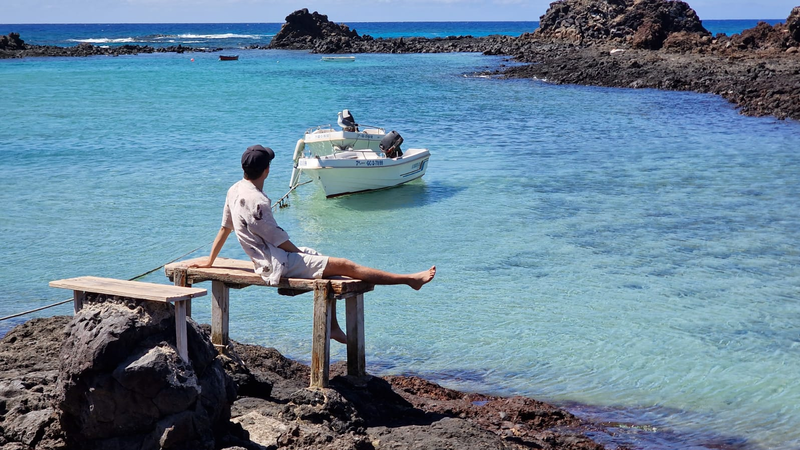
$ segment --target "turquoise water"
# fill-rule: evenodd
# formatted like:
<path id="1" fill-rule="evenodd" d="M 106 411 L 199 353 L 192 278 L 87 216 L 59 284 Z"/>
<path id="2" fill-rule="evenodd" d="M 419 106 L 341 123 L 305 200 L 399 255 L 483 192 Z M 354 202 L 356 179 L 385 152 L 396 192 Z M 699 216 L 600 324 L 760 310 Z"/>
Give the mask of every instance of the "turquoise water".
<path id="1" fill-rule="evenodd" d="M 239 156 L 254 142 L 271 146 L 278 154 L 265 190 L 274 199 L 287 192 L 294 144 L 307 127 L 335 122 L 336 112 L 348 107 L 360 122 L 382 124 L 401 132 L 408 147 L 429 147 L 432 156 L 427 176 L 401 188 L 328 200 L 314 185 L 302 186 L 275 215 L 296 243 L 392 271 L 418 271 L 437 264 L 437 278 L 419 292 L 401 287 L 380 287 L 366 296 L 367 365 L 374 374 L 419 374 L 453 388 L 497 394 L 521 394 L 561 404 L 586 417 L 623 424 L 615 435 L 597 439 L 634 448 L 693 448 L 792 449 L 800 446 L 800 388 L 795 380 L 800 368 L 800 254 L 800 154 L 800 123 L 744 117 L 719 97 L 686 93 L 550 85 L 532 80 L 503 80 L 470 75 L 504 60 L 475 54 L 411 55 L 359 55 L 352 64 L 330 64 L 304 52 L 242 50 L 236 63 L 219 63 L 215 54 L 165 54 L 113 57 L 0 60 L 0 105 L 5 113 L 0 133 L 0 260 L 0 317 L 70 298 L 69 292 L 47 287 L 48 280 L 84 275 L 130 278 L 201 246 L 187 257 L 206 255 L 219 224 L 225 190 L 240 177 Z M 251 288 L 232 292 L 231 338 L 272 347 L 306 362 L 310 356 L 311 297 L 280 297 L 271 290 Z M 69 304 L 0 323 L 0 334 L 31 317 L 71 313 Z M 210 323 L 210 302 L 198 300 L 192 308 L 195 320 Z M 221 255 L 244 259 L 242 249 L 231 239 Z M 169 283 L 160 270 L 144 278 L 149 282 Z M 332 344 L 334 360 L 346 357 L 342 345 Z"/>

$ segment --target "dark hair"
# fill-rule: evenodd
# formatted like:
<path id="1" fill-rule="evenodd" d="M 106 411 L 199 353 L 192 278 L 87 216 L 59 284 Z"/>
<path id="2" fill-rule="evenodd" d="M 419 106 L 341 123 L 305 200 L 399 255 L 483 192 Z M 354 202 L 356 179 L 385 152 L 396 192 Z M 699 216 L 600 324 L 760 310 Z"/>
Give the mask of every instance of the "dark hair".
<path id="1" fill-rule="evenodd" d="M 248 180 L 253 180 L 259 178 L 263 173 L 266 169 L 270 167 L 271 162 L 266 164 L 266 168 L 257 168 L 251 167 L 243 168 L 244 178 Z"/>

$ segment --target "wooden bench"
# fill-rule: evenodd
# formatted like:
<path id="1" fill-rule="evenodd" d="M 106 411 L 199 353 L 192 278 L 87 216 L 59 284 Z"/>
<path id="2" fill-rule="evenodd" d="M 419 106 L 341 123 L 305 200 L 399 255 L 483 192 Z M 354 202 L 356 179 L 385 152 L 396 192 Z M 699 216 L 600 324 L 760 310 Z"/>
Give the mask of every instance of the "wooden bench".
<path id="1" fill-rule="evenodd" d="M 336 298 L 343 298 L 346 302 L 347 366 L 347 375 L 361 377 L 366 375 L 365 363 L 363 294 L 374 289 L 374 285 L 358 280 L 342 278 L 314 280 L 308 279 L 282 278 L 277 288 L 279 294 L 292 296 L 308 292 L 314 292 L 314 303 L 310 387 L 324 387 L 328 385 L 330 359 L 331 305 Z M 165 274 L 178 286 L 190 286 L 199 282 L 212 281 L 212 341 L 221 352 L 226 349 L 229 342 L 229 288 L 238 289 L 253 285 L 260 286 L 267 286 L 266 282 L 254 272 L 252 261 L 223 258 L 216 258 L 213 268 L 187 268 L 194 262 L 205 261 L 205 257 L 165 265 Z"/>
<path id="2" fill-rule="evenodd" d="M 176 346 L 179 354 L 184 361 L 189 362 L 187 341 L 186 320 L 188 306 L 192 298 L 207 295 L 207 289 L 175 286 L 88 276 L 52 281 L 48 284 L 52 287 L 73 290 L 74 306 L 75 314 L 81 309 L 88 293 L 121 296 L 139 300 L 175 303 Z"/>

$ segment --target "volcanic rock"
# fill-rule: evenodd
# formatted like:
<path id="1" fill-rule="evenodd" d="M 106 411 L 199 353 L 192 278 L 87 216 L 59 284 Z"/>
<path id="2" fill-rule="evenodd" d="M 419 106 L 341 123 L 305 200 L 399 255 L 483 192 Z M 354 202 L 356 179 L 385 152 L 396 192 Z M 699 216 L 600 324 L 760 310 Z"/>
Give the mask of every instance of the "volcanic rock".
<path id="1" fill-rule="evenodd" d="M 787 20 L 786 24 L 788 29 L 791 34 L 792 39 L 796 42 L 800 43 L 800 6 L 793 8 Z"/>
<path id="2" fill-rule="evenodd" d="M 351 30 L 346 24 L 336 24 L 328 19 L 327 15 L 323 15 L 316 12 L 310 14 L 307 8 L 295 11 L 286 17 L 286 21 L 270 43 L 268 48 L 305 49 L 312 47 L 319 41 L 332 41 L 328 44 L 333 50 L 344 45 L 351 39 L 362 39 L 355 30 Z"/>
<path id="3" fill-rule="evenodd" d="M 682 1 L 652 0 L 561 0 L 551 4 L 550 8 L 540 19 L 540 27 L 533 33 L 536 38 L 552 40 L 564 40 L 582 44 L 613 41 L 619 44 L 630 44 L 636 48 L 657 50 L 662 47 L 664 40 L 673 33 L 685 32 L 711 35 L 703 26 L 695 11 L 686 3 Z"/>
<path id="4" fill-rule="evenodd" d="M 188 345 L 190 362 L 183 362 L 175 347 L 175 323 L 172 305 L 153 302 L 140 302 L 128 299 L 98 297 L 75 315 L 66 328 L 66 334 L 60 353 L 60 372 L 54 395 L 63 431 L 70 446 L 83 449 L 134 448 L 214 449 L 215 434 L 226 431 L 230 415 L 230 405 L 235 398 L 235 385 L 226 373 L 213 345 L 192 320 L 188 321 Z"/>

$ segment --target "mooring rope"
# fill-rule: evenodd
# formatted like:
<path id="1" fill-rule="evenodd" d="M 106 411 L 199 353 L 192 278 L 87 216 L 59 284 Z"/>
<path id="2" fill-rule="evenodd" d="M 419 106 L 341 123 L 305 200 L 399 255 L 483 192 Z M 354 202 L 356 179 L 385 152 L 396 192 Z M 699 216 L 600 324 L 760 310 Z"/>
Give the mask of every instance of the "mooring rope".
<path id="1" fill-rule="evenodd" d="M 280 207 L 284 207 L 288 206 L 288 205 L 284 203 L 285 199 L 289 196 L 290 193 L 298 187 L 312 182 L 314 180 L 308 180 L 306 181 L 298 184 L 290 188 L 290 190 L 282 197 L 274 203 L 273 204 L 272 206 L 273 210 L 276 206 Z"/>
<path id="2" fill-rule="evenodd" d="M 0 318 L 0 321 L 4 321 L 10 319 L 18 317 L 65 304 L 74 300 L 71 298 L 59 302 L 34 309 L 14 314 Z M 134 277 L 128 279 L 128 281 L 134 281 L 144 277 L 162 268 L 166 265 L 176 261 L 188 255 L 197 251 L 203 247 L 211 243 L 207 243 L 200 246 L 157 267 Z M 295 190 L 298 187 L 312 182 L 314 180 L 309 180 L 291 187 L 287 193 L 272 205 L 273 210 L 277 206 L 283 207 L 287 206 L 284 202 L 291 192 Z"/>
<path id="3" fill-rule="evenodd" d="M 153 269 L 136 276 L 128 279 L 128 281 L 135 281 L 160 269 L 166 265 L 176 261 L 188 255 L 197 251 L 203 247 L 211 243 L 204 244 Z M 57 306 L 73 301 L 72 298 L 66 300 L 34 309 L 14 314 L 0 318 L 1 321 L 14 318 Z"/>

